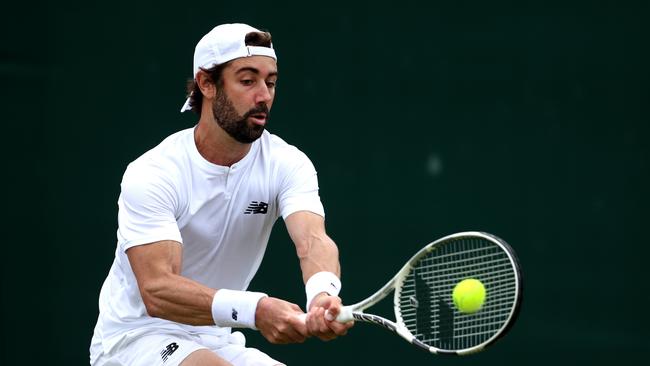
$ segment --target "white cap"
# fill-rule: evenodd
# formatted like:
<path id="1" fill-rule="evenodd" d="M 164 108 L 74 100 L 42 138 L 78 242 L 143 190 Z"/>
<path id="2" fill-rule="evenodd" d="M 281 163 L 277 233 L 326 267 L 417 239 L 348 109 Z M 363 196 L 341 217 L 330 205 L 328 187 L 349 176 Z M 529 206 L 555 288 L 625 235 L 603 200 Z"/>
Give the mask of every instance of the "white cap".
<path id="1" fill-rule="evenodd" d="M 194 79 L 201 68 L 210 68 L 238 58 L 254 56 L 258 55 L 271 57 L 277 60 L 275 52 L 272 47 L 246 46 L 245 41 L 246 35 L 251 32 L 259 32 L 261 31 L 246 24 L 235 23 L 237 24 L 225 24 L 217 26 L 208 33 L 197 43 L 194 54 L 193 75 Z M 181 109 L 181 112 L 191 110 L 189 97 Z"/>

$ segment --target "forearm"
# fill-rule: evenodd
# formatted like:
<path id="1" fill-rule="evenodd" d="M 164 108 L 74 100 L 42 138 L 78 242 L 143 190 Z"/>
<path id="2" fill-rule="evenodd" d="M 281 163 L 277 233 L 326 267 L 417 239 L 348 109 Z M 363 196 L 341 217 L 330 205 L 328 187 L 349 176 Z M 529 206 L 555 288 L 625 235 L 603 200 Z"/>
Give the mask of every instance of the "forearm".
<path id="1" fill-rule="evenodd" d="M 323 293 L 336 296 L 340 290 L 340 274 L 339 254 L 337 246 L 334 242 L 326 233 L 323 217 L 307 211 L 301 211 L 289 215 L 285 220 L 288 231 L 295 245 L 300 262 L 307 299 L 306 310 L 309 311 L 313 300 Z"/>
<path id="2" fill-rule="evenodd" d="M 333 273 L 340 277 L 339 255 L 337 246 L 334 242 L 327 234 L 325 230 L 324 218 L 316 214 L 306 211 L 299 211 L 288 216 L 285 221 L 289 234 L 296 247 L 296 251 L 299 258 L 304 282 L 306 283 L 308 279 L 316 273 L 325 271 Z"/>
<path id="3" fill-rule="evenodd" d="M 305 285 L 306 301 L 305 309 L 309 313 L 306 318 L 307 329 L 311 335 L 315 335 L 324 340 L 328 340 L 344 334 L 352 326 L 352 322 L 344 324 L 340 324 L 334 320 L 341 310 L 341 300 L 338 296 L 341 286 L 340 275 L 341 277 L 338 247 L 326 233 L 323 217 L 310 212 L 303 211 L 294 213 L 288 216 L 285 221 L 289 233 L 296 246 Z"/>
<path id="4" fill-rule="evenodd" d="M 181 323 L 193 325 L 214 325 L 214 322 L 211 310 L 212 300 L 217 290 L 201 285 L 200 283 L 179 275 L 170 273 L 143 284 L 141 288 L 141 292 L 147 311 L 150 316 L 157 317 Z"/>
<path id="5" fill-rule="evenodd" d="M 340 269 L 338 248 L 332 239 L 323 232 L 321 233 L 314 233 L 302 238 L 302 242 L 298 246 L 298 254 L 304 282 L 306 283 L 308 279 L 316 273 L 324 271 L 331 272 L 340 277 Z"/>
<path id="6" fill-rule="evenodd" d="M 127 250 L 130 263 L 137 280 L 141 296 L 146 308 L 147 313 L 151 316 L 191 325 L 215 325 L 223 327 L 240 327 L 255 328 L 255 318 L 256 308 L 260 299 L 267 295 L 261 293 L 221 289 L 219 290 L 207 287 L 191 279 L 180 275 L 182 259 L 182 244 L 172 241 L 161 241 L 154 243 L 132 247 Z M 239 316 L 232 316 L 235 311 L 239 312 Z"/>

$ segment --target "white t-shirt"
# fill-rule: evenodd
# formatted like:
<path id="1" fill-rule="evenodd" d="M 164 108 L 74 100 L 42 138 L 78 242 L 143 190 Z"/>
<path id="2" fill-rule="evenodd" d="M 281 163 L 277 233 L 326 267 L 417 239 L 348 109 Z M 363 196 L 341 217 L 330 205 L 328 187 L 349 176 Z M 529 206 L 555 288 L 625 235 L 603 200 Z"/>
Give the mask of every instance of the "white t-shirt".
<path id="1" fill-rule="evenodd" d="M 253 143 L 249 152 L 242 160 L 230 167 L 218 166 L 207 161 L 199 153 L 194 142 L 193 129 L 187 129 L 174 134 L 130 164 L 124 173 L 119 200 L 117 247 L 113 264 L 102 287 L 99 299 L 100 312 L 91 344 L 91 359 L 98 352 L 111 350 L 125 335 L 134 336 L 165 329 L 217 334 L 229 333 L 231 329 L 214 326 L 191 326 L 148 316 L 126 253 L 127 248 L 163 240 L 173 240 L 183 244 L 182 275 L 209 287 L 219 289 L 246 290 L 261 263 L 273 225 L 280 216 L 284 218 L 295 212 L 306 210 L 324 216 L 324 211 L 319 197 L 316 170 L 306 155 L 280 138 L 265 131 L 261 137 Z"/>

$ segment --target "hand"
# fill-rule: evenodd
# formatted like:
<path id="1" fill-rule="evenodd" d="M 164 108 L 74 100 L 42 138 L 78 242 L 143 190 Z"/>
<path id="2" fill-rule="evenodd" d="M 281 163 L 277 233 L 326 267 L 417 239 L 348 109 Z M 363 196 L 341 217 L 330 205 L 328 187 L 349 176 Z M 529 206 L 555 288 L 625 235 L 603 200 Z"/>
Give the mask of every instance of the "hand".
<path id="1" fill-rule="evenodd" d="M 355 322 L 340 323 L 335 320 L 340 312 L 342 306 L 341 299 L 336 296 L 331 296 L 326 293 L 322 293 L 315 298 L 312 302 L 306 320 L 307 328 L 310 335 L 315 336 L 324 341 L 328 341 L 340 336 L 347 334 L 347 330 L 353 326 Z"/>
<path id="2" fill-rule="evenodd" d="M 255 317 L 256 326 L 264 337 L 270 342 L 275 344 L 298 343 L 302 343 L 309 335 L 306 325 L 298 317 L 303 313 L 299 306 L 277 298 L 265 297 L 258 302 Z"/>

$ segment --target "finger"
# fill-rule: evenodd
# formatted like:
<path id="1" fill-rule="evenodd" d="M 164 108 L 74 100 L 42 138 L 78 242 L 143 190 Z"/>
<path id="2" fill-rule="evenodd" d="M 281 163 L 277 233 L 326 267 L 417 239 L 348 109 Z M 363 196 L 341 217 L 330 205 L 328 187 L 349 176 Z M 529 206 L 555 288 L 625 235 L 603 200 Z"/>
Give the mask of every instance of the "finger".
<path id="1" fill-rule="evenodd" d="M 327 321 L 331 322 L 335 320 L 338 315 L 340 311 L 336 309 L 332 309 L 330 308 L 325 311 L 324 317 Z"/>
<path id="2" fill-rule="evenodd" d="M 332 334 L 336 336 L 344 335 L 347 333 L 347 329 L 349 329 L 343 324 L 335 321 L 333 322 L 328 323 L 328 331 Z"/>
<path id="3" fill-rule="evenodd" d="M 325 310 L 323 308 L 317 307 L 319 308 L 312 308 L 313 314 L 313 318 L 312 329 L 317 333 L 320 335 L 323 331 L 323 329 L 327 328 L 327 327 L 324 320 L 324 314 Z"/>
<path id="4" fill-rule="evenodd" d="M 281 328 L 277 330 L 276 337 L 277 343 L 281 344 L 296 343 L 300 343 L 304 342 L 305 338 L 304 336 L 290 326 L 286 326 Z"/>
<path id="5" fill-rule="evenodd" d="M 320 338 L 324 340 L 331 340 L 337 337 L 338 336 L 334 329 L 332 329 L 332 324 L 337 322 L 333 322 L 328 319 L 327 320 L 328 312 L 324 310 L 323 312 L 323 316 L 321 320 Z"/>
<path id="6" fill-rule="evenodd" d="M 303 317 L 303 313 L 301 312 L 295 316 L 290 318 L 288 323 L 289 327 L 288 328 L 294 333 L 299 335 L 303 342 L 305 338 L 309 336 L 308 326 L 307 321 L 311 321 L 308 314 Z"/>
<path id="7" fill-rule="evenodd" d="M 307 313 L 306 316 L 306 321 L 305 323 L 307 327 L 309 333 L 315 335 L 316 331 L 318 328 L 318 315 L 317 308 L 312 307 L 312 310 Z"/>
<path id="8" fill-rule="evenodd" d="M 269 334 L 263 334 L 264 336 L 270 343 L 275 344 L 285 344 L 289 343 L 289 341 L 287 337 L 282 333 L 278 330 L 274 330 Z"/>
<path id="9" fill-rule="evenodd" d="M 344 335 L 347 334 L 348 329 L 349 329 L 354 325 L 354 321 L 350 321 L 345 323 L 341 323 L 337 321 L 332 321 L 327 323 L 328 326 L 332 332 L 338 336 Z"/>
<path id="10" fill-rule="evenodd" d="M 328 321 L 331 321 L 335 319 L 339 314 L 341 310 L 342 305 L 341 300 L 339 297 L 335 296 L 329 296 L 327 300 L 327 306 L 323 306 L 324 308 L 328 310 L 325 317 Z"/>
<path id="11" fill-rule="evenodd" d="M 331 330 L 324 319 L 325 309 L 318 307 L 313 307 L 309 314 L 308 330 L 311 335 L 315 336 L 324 341 L 330 340 L 336 337 L 336 336 Z"/>
<path id="12" fill-rule="evenodd" d="M 292 343 L 303 343 L 306 339 L 307 337 L 299 332 L 293 329 L 289 331 L 288 330 L 287 337 L 291 342 Z"/>

